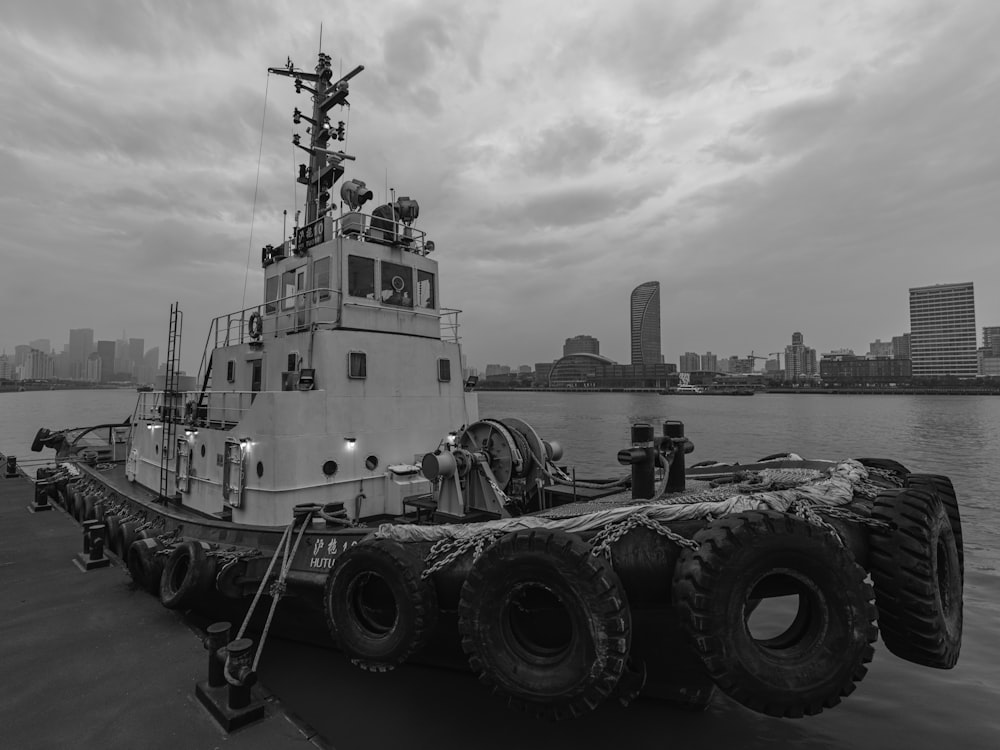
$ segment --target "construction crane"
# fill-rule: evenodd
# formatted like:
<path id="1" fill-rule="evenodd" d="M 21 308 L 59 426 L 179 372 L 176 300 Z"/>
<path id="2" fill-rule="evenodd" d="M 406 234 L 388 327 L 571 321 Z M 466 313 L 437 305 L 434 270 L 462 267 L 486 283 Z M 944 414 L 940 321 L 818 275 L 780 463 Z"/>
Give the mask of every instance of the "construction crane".
<path id="1" fill-rule="evenodd" d="M 753 372 L 755 368 L 755 364 L 757 360 L 762 360 L 766 361 L 768 358 L 764 356 L 760 355 L 755 355 L 754 351 L 752 350 L 749 356 L 746 358 L 749 363 L 750 371 Z"/>
<path id="2" fill-rule="evenodd" d="M 781 369 L 781 352 L 772 352 L 767 356 L 774 356 L 777 363 L 779 372 Z"/>

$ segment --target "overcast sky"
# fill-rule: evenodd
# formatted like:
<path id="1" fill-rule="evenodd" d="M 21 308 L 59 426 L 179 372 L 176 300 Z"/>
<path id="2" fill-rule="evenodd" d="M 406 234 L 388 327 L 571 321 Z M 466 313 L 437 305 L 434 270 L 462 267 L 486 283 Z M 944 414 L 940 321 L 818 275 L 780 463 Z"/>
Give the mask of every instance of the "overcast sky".
<path id="1" fill-rule="evenodd" d="M 164 348 L 170 302 L 178 300 L 184 312 L 183 366 L 196 370 L 211 318 L 262 300 L 261 245 L 281 241 L 282 209 L 295 210 L 291 109 L 309 110 L 307 95 L 295 96 L 290 80 L 265 74 L 289 55 L 298 66 L 313 69 L 322 21 L 324 50 L 346 71 L 361 63 L 367 69 L 352 82 L 346 151 L 358 157 L 347 172 L 384 195 L 386 184 L 421 203 L 419 226 L 436 241 L 444 305 L 462 309 L 463 341 L 470 364 L 531 364 L 560 357 L 565 337 L 596 335 L 603 355 L 629 361 L 628 295 L 639 282 L 660 280 L 663 350 L 669 363 L 688 350 L 729 355 L 781 351 L 797 330 L 820 352 L 843 347 L 866 353 L 869 342 L 908 331 L 908 287 L 970 280 L 976 282 L 977 326 L 1000 325 L 1000 262 L 1000 1 L 616 2 L 581 0 L 414 2 L 5 0 L 0 39 L 0 348 L 48 337 L 59 350 L 73 327 L 94 327 L 96 338 L 140 337 Z M 267 102 L 256 219 L 249 236 L 266 86 Z"/>

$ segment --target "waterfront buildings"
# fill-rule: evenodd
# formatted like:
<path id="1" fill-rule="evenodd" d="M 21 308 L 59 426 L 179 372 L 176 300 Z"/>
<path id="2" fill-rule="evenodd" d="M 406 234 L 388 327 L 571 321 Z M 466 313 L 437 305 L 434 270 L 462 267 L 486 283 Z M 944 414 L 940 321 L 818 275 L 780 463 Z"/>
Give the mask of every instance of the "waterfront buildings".
<path id="1" fill-rule="evenodd" d="M 940 284 L 910 289 L 910 355 L 913 377 L 955 376 L 961 378 L 974 378 L 978 373 L 973 282 L 952 284 Z"/>
<path id="2" fill-rule="evenodd" d="M 594 337 L 587 335 L 579 335 L 566 339 L 563 348 L 563 356 L 580 353 L 600 354 L 600 345 L 599 340 Z"/>
<path id="3" fill-rule="evenodd" d="M 707 372 L 716 372 L 718 369 L 718 356 L 709 351 L 701 356 L 701 363 L 700 370 Z"/>
<path id="4" fill-rule="evenodd" d="M 662 363 L 660 324 L 660 285 L 658 281 L 650 281 L 639 285 L 631 292 L 630 307 L 631 345 L 631 361 L 632 365 L 657 364 Z"/>
<path id="5" fill-rule="evenodd" d="M 679 372 L 690 372 L 699 371 L 701 369 L 700 357 L 697 353 L 691 352 L 686 352 L 679 358 Z"/>
<path id="6" fill-rule="evenodd" d="M 851 353 L 830 353 L 822 356 L 819 365 L 819 373 L 824 382 L 849 385 L 884 384 L 909 380 L 911 373 L 911 364 L 909 360 L 886 357 L 859 357 Z"/>
<path id="7" fill-rule="evenodd" d="M 879 339 L 874 340 L 876 341 L 870 343 L 869 348 L 868 357 L 873 359 L 884 358 L 891 358 L 893 355 L 893 345 L 892 341 L 883 342 Z"/>
<path id="8" fill-rule="evenodd" d="M 892 357 L 898 359 L 910 359 L 910 333 L 892 337 Z"/>
<path id="9" fill-rule="evenodd" d="M 793 381 L 811 378 L 818 374 L 816 354 L 815 349 L 805 346 L 802 332 L 794 332 L 792 336 L 792 344 L 785 347 L 785 379 Z"/>

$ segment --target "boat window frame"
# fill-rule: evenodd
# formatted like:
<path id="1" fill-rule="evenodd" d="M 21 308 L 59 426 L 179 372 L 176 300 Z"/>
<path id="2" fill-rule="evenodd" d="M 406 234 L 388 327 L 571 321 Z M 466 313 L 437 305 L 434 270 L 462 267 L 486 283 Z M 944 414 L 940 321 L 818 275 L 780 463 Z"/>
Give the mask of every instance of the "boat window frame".
<path id="1" fill-rule="evenodd" d="M 359 350 L 350 350 L 347 355 L 347 373 L 349 379 L 353 379 L 362 380 L 367 378 L 367 352 Z M 360 367 L 354 368 L 355 361 L 360 362 Z M 354 359 L 359 356 L 359 359 Z"/>
<path id="2" fill-rule="evenodd" d="M 228 383 L 235 383 L 236 379 L 236 359 L 229 359 L 227 362 L 226 377 Z"/>
<path id="3" fill-rule="evenodd" d="M 380 267 L 379 302 L 384 305 L 412 310 L 414 306 L 414 267 L 388 260 L 381 260 Z M 397 277 L 400 283 L 396 283 Z M 394 297 L 397 301 L 392 301 Z"/>
<path id="4" fill-rule="evenodd" d="M 273 314 L 277 313 L 278 309 L 277 301 L 279 297 L 279 293 L 281 286 L 281 274 L 275 274 L 266 278 L 265 285 L 265 303 L 264 314 Z"/>
<path id="5" fill-rule="evenodd" d="M 299 267 L 292 269 L 287 269 L 282 272 L 280 288 L 283 293 L 281 295 L 281 312 L 287 312 L 295 309 L 297 274 L 298 276 Z"/>
<path id="6" fill-rule="evenodd" d="M 435 274 L 431 271 L 419 268 L 416 268 L 416 285 L 414 291 L 414 307 L 426 309 L 436 309 L 436 285 Z M 420 289 L 423 282 L 429 282 L 430 287 L 427 301 L 422 304 Z"/>
<path id="7" fill-rule="evenodd" d="M 437 358 L 438 372 L 438 382 L 451 382 L 451 361 L 449 357 Z"/>
<path id="8" fill-rule="evenodd" d="M 313 286 L 317 293 L 315 298 L 321 301 L 329 299 L 331 295 L 330 289 L 332 276 L 333 260 L 332 256 L 326 256 L 317 258 L 313 261 Z M 325 273 L 325 282 L 321 281 Z M 325 271 L 322 269 L 325 265 Z"/>
<path id="9" fill-rule="evenodd" d="M 376 269 L 377 263 L 375 259 L 367 256 L 349 253 L 347 260 L 347 294 L 352 297 L 363 299 L 376 300 L 376 294 L 377 274 Z M 370 268 L 370 288 L 365 284 L 369 279 L 355 279 L 359 267 L 362 263 Z"/>

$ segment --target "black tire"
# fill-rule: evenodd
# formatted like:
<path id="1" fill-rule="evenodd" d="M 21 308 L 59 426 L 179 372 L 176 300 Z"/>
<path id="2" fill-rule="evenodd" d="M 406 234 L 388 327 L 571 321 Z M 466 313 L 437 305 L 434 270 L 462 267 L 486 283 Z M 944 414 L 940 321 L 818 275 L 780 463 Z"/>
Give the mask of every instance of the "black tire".
<path id="1" fill-rule="evenodd" d="M 958 555 L 960 571 L 964 582 L 964 541 L 959 507 L 956 493 L 950 478 L 944 475 L 920 474 L 910 474 L 906 480 L 906 486 L 933 491 L 942 502 L 946 510 L 955 540 Z"/>
<path id="2" fill-rule="evenodd" d="M 838 704 L 866 674 L 877 635 L 872 589 L 852 555 L 823 529 L 778 511 L 747 511 L 714 521 L 693 536 L 700 547 L 683 551 L 675 570 L 672 597 L 692 646 L 717 686 L 739 703 L 762 714 L 783 717 L 813 715 Z M 752 612 L 763 597 L 798 594 L 798 608 L 793 621 L 782 633 L 768 638 L 755 638 L 748 623 Z"/>
<path id="3" fill-rule="evenodd" d="M 31 450 L 34 452 L 40 452 L 44 447 L 44 440 L 48 438 L 51 433 L 48 429 L 42 428 L 37 431 L 35 436 L 31 445 Z"/>
<path id="4" fill-rule="evenodd" d="M 115 545 L 122 560 L 127 562 L 127 558 L 128 552 L 132 544 L 136 539 L 136 531 L 138 524 L 135 520 L 120 522 L 116 534 L 116 540 Z"/>
<path id="5" fill-rule="evenodd" d="M 944 505 L 937 495 L 916 487 L 908 489 L 882 492 L 874 501 L 872 518 L 892 524 L 895 530 L 889 532 L 875 530 L 870 536 L 870 562 L 883 640 L 890 651 L 904 660 L 931 667 L 949 669 L 957 663 L 961 645 L 963 622 L 963 586 L 956 539 Z"/>
<path id="6" fill-rule="evenodd" d="M 115 553 L 120 558 L 124 557 L 118 545 L 119 541 L 120 516 L 114 514 L 110 514 L 105 517 L 106 536 L 108 549 Z"/>
<path id="7" fill-rule="evenodd" d="M 787 459 L 791 454 L 787 452 L 782 453 L 778 453 L 770 454 L 764 457 L 757 460 L 756 463 L 766 462 L 768 461 L 782 459 Z"/>
<path id="8" fill-rule="evenodd" d="M 160 582 L 165 566 L 164 557 L 156 554 L 164 546 L 154 539 L 138 539 L 129 547 L 127 555 L 127 568 L 134 582 L 148 592 L 158 596 L 160 588 Z"/>
<path id="9" fill-rule="evenodd" d="M 215 560 L 206 556 L 209 548 L 206 543 L 195 541 L 187 541 L 175 547 L 169 556 L 160 579 L 159 595 L 161 603 L 169 609 L 189 609 L 196 605 L 212 588 L 215 576 Z"/>
<path id="10" fill-rule="evenodd" d="M 421 578 L 424 567 L 422 557 L 404 545 L 391 540 L 370 539 L 353 546 L 341 555 L 328 576 L 324 591 L 324 609 L 331 636 L 353 664 L 368 671 L 383 672 L 392 670 L 425 646 L 437 624 L 438 611 L 436 591 L 432 580 Z"/>
<path id="11" fill-rule="evenodd" d="M 594 709 L 613 692 L 624 671 L 631 646 L 631 614 L 622 585 L 608 560 L 591 555 L 589 546 L 576 536 L 562 531 L 524 530 L 505 535 L 476 561 L 462 589 L 459 607 L 459 632 L 472 669 L 493 692 L 506 697 L 508 705 L 547 719 L 574 718 Z"/>
<path id="12" fill-rule="evenodd" d="M 902 484 L 910 472 L 904 465 L 892 459 L 874 458 L 857 458 L 856 460 L 866 467 L 884 470 L 895 474 Z"/>

